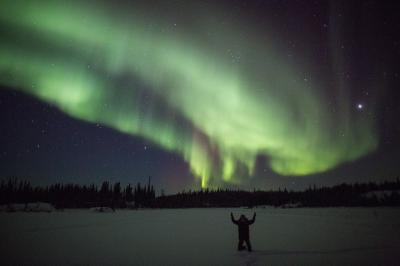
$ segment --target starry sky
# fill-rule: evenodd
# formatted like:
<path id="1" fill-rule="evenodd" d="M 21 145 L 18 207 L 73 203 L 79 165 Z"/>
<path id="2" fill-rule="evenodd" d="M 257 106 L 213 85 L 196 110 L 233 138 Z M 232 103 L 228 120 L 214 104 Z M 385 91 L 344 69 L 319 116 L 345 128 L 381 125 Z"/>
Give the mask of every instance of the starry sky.
<path id="1" fill-rule="evenodd" d="M 399 144 L 399 100 L 400 19 L 396 17 L 400 9 L 396 1 L 272 1 L 112 1 L 2 1 L 0 13 L 0 130 L 0 177 L 18 176 L 39 184 L 59 182 L 96 183 L 106 180 L 128 183 L 145 182 L 149 175 L 157 187 L 171 193 L 189 188 L 224 187 L 272 189 L 279 187 L 301 189 L 311 184 L 332 185 L 340 183 L 390 180 L 399 176 L 400 170 L 396 161 Z"/>

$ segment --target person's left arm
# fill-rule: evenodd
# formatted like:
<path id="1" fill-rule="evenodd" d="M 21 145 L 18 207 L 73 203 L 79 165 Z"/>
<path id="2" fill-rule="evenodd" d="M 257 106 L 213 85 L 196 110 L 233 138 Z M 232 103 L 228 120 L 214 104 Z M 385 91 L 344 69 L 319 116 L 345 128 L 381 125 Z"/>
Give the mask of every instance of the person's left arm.
<path id="1" fill-rule="evenodd" d="M 236 220 L 235 221 L 232 211 L 231 214 L 231 220 L 234 224 L 238 224 Z"/>

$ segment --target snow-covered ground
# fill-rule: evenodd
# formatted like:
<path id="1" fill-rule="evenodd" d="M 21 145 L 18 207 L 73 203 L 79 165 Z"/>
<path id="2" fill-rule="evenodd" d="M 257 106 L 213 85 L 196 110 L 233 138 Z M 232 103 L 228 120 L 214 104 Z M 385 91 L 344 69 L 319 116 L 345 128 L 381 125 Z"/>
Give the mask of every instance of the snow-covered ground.
<path id="1" fill-rule="evenodd" d="M 237 239 L 237 227 L 231 223 L 229 215 L 232 210 L 236 217 L 241 213 L 251 216 L 253 210 L 243 209 L 197 209 L 157 210 L 118 210 L 114 213 L 100 213 L 89 210 L 67 210 L 63 212 L 41 213 L 0 213 L 0 265 L 7 265 L 395 265 L 400 263 L 400 208 L 314 208 L 290 209 L 256 208 L 257 218 L 255 224 L 251 228 L 251 237 L 254 253 L 236 251 Z"/>

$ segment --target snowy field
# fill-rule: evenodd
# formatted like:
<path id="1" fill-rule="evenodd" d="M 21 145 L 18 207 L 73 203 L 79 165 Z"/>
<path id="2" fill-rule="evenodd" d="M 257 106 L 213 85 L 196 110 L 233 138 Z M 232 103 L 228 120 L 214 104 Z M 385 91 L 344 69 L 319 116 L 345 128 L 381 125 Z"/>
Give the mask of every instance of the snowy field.
<path id="1" fill-rule="evenodd" d="M 229 215 L 232 210 L 237 218 L 241 212 L 249 216 L 253 213 L 246 209 L 198 209 L 118 211 L 114 213 L 98 213 L 88 210 L 67 210 L 63 212 L 41 213 L 0 213 L 0 265 L 7 265 L 400 265 L 400 208 L 358 208 L 292 209 L 256 208 L 257 218 L 255 223 L 251 228 L 251 237 L 254 253 L 236 251 L 237 241 L 237 227 L 231 223 Z"/>

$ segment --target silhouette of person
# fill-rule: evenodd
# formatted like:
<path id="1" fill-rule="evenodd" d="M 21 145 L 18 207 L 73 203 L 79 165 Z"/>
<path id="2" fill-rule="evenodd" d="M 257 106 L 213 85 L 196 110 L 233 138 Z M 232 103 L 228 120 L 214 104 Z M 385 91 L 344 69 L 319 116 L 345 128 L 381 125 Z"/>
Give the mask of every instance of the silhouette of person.
<path id="1" fill-rule="evenodd" d="M 243 245 L 245 241 L 248 251 L 251 253 L 252 249 L 249 237 L 249 225 L 253 224 L 255 222 L 256 214 L 255 212 L 251 220 L 248 220 L 246 216 L 242 215 L 240 217 L 238 220 L 235 220 L 233 215 L 231 212 L 231 219 L 234 224 L 238 225 L 239 239 L 238 246 L 238 250 L 240 251 L 246 248 Z"/>

